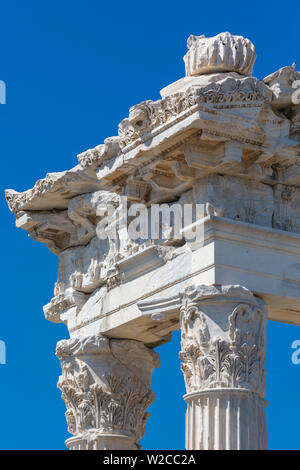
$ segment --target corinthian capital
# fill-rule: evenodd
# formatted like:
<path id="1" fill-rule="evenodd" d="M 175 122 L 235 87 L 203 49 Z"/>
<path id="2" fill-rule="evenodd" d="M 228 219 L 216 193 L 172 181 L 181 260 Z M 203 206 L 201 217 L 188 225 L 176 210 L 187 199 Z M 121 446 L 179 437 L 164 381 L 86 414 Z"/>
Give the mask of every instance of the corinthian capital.
<path id="1" fill-rule="evenodd" d="M 241 389 L 256 393 L 263 398 L 265 387 L 265 369 L 264 365 L 265 347 L 265 335 L 267 315 L 263 302 L 242 286 L 201 286 L 195 287 L 191 286 L 182 295 L 181 321 L 182 337 L 182 350 L 180 354 L 184 376 L 188 393 L 221 388 Z"/>
<path id="2" fill-rule="evenodd" d="M 56 355 L 60 358 L 62 367 L 62 374 L 59 379 L 58 386 L 61 390 L 67 409 L 66 415 L 69 432 L 75 436 L 65 442 L 70 449 L 139 449 L 138 443 L 144 434 L 146 421 L 149 415 L 147 408 L 154 401 L 155 395 L 150 388 L 152 372 L 160 363 L 158 354 L 137 341 L 133 340 L 112 340 L 96 335 L 87 337 L 60 341 L 57 345 Z"/>

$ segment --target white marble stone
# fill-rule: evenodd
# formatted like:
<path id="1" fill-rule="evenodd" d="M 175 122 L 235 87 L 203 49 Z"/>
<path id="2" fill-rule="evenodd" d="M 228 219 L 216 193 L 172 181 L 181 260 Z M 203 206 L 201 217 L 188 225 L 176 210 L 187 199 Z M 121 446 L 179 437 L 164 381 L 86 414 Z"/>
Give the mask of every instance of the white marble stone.
<path id="1" fill-rule="evenodd" d="M 241 36 L 232 36 L 229 32 L 219 33 L 216 37 L 206 38 L 204 35 L 198 36 L 191 35 L 188 39 L 187 44 L 189 50 L 184 57 L 186 72 L 187 76 L 210 74 L 218 72 L 236 72 L 242 75 L 251 75 L 256 56 L 254 49 L 254 45 L 247 39 Z"/>
<path id="2" fill-rule="evenodd" d="M 265 377 L 264 363 L 265 359 L 267 314 L 263 302 L 252 295 L 250 291 L 240 286 L 189 286 L 182 295 L 181 319 L 182 349 L 180 354 L 187 392 L 184 398 L 187 403 L 186 426 L 186 448 L 194 450 L 260 450 L 266 448 L 266 420 L 264 411 Z"/>
<path id="3" fill-rule="evenodd" d="M 102 370 L 117 367 L 120 381 L 130 376 L 143 383 L 149 391 L 152 370 L 158 364 L 150 350 L 168 341 L 173 331 L 182 327 L 184 295 L 192 285 L 205 287 L 217 293 L 219 310 L 207 310 L 203 299 L 197 303 L 197 309 L 203 313 L 209 333 L 207 350 L 201 352 L 204 359 L 220 338 L 231 353 L 236 344 L 230 318 L 239 306 L 251 321 L 244 329 L 246 347 L 258 346 L 257 341 L 265 341 L 264 329 L 252 340 L 251 319 L 260 307 L 265 323 L 265 318 L 300 325 L 300 225 L 299 221 L 300 175 L 300 104 L 294 97 L 300 74 L 294 66 L 284 67 L 260 81 L 251 74 L 256 55 L 253 44 L 245 38 L 222 33 L 212 38 L 190 36 L 185 58 L 186 76 L 161 90 L 162 100 L 148 100 L 133 106 L 119 124 L 117 136 L 109 137 L 101 144 L 78 155 L 78 164 L 67 171 L 49 174 L 25 192 L 6 190 L 6 199 L 19 227 L 25 229 L 32 238 L 46 244 L 59 258 L 58 280 L 54 287 L 54 296 L 44 308 L 46 319 L 67 324 L 70 336 L 67 356 L 62 356 L 62 347 L 57 348 L 63 367 L 62 388 L 64 380 L 79 393 L 83 401 L 71 409 L 67 401 L 67 417 L 74 435 L 66 444 L 72 449 L 135 449 L 143 432 L 141 424 L 131 427 L 103 427 L 96 412 L 91 409 L 90 392 L 97 386 L 105 395 L 108 406 L 116 406 L 109 387 L 101 382 Z M 196 368 L 192 375 L 197 387 L 187 390 L 187 445 L 188 449 L 211 448 L 265 448 L 264 387 L 243 381 L 243 386 L 235 383 L 233 372 L 227 372 L 226 384 L 209 386 Z M 128 215 L 136 203 L 145 205 L 145 218 L 150 221 L 153 204 L 165 204 L 169 210 L 175 202 L 183 210 L 186 204 L 201 205 L 202 212 L 192 224 L 185 225 L 179 237 L 175 237 L 175 225 L 171 220 L 155 240 L 151 235 L 134 240 L 128 235 L 133 216 L 124 217 L 123 199 L 126 195 Z M 135 345 L 132 350 L 144 352 L 135 372 L 130 369 L 127 358 L 133 358 L 128 345 Z M 96 338 L 97 349 L 83 353 L 76 345 L 92 342 Z M 125 346 L 116 363 L 112 348 L 116 340 Z M 237 302 L 228 299 L 228 292 L 239 285 Z M 198 240 L 190 240 L 191 230 L 202 229 Z M 228 424 L 231 418 L 239 420 L 239 433 Z M 201 349 L 201 339 L 199 330 L 192 340 Z M 102 212 L 109 204 L 113 208 L 108 218 Z M 88 381 L 81 390 L 78 377 Z M 101 230 L 109 236 L 101 240 Z M 186 340 L 183 334 L 183 352 L 186 348 Z M 263 430 L 259 439 L 257 430 L 259 426 Z"/>
<path id="4" fill-rule="evenodd" d="M 107 449 L 136 450 L 140 447 L 138 443 L 144 434 L 146 421 L 149 415 L 147 408 L 154 400 L 155 394 L 150 389 L 151 376 L 154 368 L 160 365 L 159 356 L 156 352 L 146 347 L 141 342 L 126 340 L 110 340 L 102 336 L 96 335 L 61 341 L 57 344 L 56 354 L 60 358 L 62 367 L 62 375 L 57 383 L 67 407 L 66 415 L 69 432 L 75 436 L 67 440 L 67 447 L 74 450 L 103 450 Z"/>

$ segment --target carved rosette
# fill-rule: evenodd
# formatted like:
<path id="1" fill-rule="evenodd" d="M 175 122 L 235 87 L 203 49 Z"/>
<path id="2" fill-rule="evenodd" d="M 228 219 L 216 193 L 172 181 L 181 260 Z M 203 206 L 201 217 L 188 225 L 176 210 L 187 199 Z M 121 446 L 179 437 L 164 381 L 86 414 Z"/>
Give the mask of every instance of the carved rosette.
<path id="1" fill-rule="evenodd" d="M 67 440 L 66 445 L 71 449 L 139 449 L 138 441 L 144 436 L 146 422 L 149 415 L 147 408 L 153 403 L 155 396 L 154 392 L 150 389 L 151 376 L 154 368 L 159 366 L 159 357 L 157 353 L 148 348 L 144 344 L 134 340 L 112 340 L 99 336 L 84 337 L 61 341 L 57 345 L 56 355 L 61 359 L 62 373 L 58 382 L 58 387 L 62 392 L 62 396 L 67 408 L 66 415 L 69 432 L 75 436 Z"/>
<path id="2" fill-rule="evenodd" d="M 238 286 L 201 286 L 195 287 L 191 286 L 183 293 L 181 313 L 182 347 L 180 354 L 187 392 L 184 398 L 187 404 L 187 424 L 186 445 L 188 449 L 263 449 L 266 445 L 266 431 L 264 407 L 265 381 L 265 358 L 267 313 L 263 303 L 244 287 Z M 209 428 L 212 432 L 207 434 Z"/>

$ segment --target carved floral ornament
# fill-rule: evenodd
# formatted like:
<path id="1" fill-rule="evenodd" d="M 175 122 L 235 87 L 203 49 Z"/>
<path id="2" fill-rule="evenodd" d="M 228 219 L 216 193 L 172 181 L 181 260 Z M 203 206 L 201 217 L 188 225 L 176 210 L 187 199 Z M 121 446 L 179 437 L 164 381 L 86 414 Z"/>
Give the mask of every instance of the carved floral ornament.
<path id="1" fill-rule="evenodd" d="M 182 91 L 172 92 L 161 100 L 155 101 L 148 100 L 134 106 L 129 110 L 129 116 L 120 123 L 118 135 L 105 139 L 104 143 L 77 155 L 79 165 L 67 172 L 51 173 L 37 182 L 33 189 L 21 193 L 11 190 L 6 190 L 6 199 L 11 210 L 16 214 L 21 210 L 39 210 L 39 198 L 47 199 L 47 195 L 60 192 L 66 200 L 76 195 L 99 189 L 100 184 L 93 172 L 107 166 L 111 162 L 118 160 L 123 154 L 198 110 L 206 111 L 216 115 L 217 109 L 224 108 L 266 107 L 280 112 L 279 116 L 288 121 L 292 135 L 299 135 L 299 103 L 293 101 L 292 97 L 299 92 L 295 87 L 300 80 L 300 73 L 295 71 L 295 67 L 285 67 L 261 81 L 251 76 L 252 69 L 256 56 L 252 42 L 240 36 L 234 36 L 227 32 L 211 38 L 191 36 L 188 40 L 188 51 L 185 57 L 187 76 L 183 78 L 189 85 Z M 118 177 L 127 179 L 121 171 Z M 78 184 L 78 191 L 72 188 Z M 202 80 L 194 82 L 194 78 Z"/>
<path id="2" fill-rule="evenodd" d="M 46 244 L 59 258 L 59 273 L 53 299 L 44 308 L 47 320 L 67 323 L 70 334 L 89 333 L 93 326 L 110 336 L 127 324 L 120 336 L 130 330 L 131 336 L 153 345 L 168 339 L 170 331 L 176 326 L 180 300 L 168 299 L 163 312 L 151 315 L 151 308 L 139 311 L 139 304 L 167 291 L 174 293 L 178 285 L 203 276 L 206 270 L 196 244 L 187 242 L 187 230 L 178 241 L 168 230 L 167 240 L 155 239 L 136 241 L 127 236 L 129 219 L 121 230 L 117 229 L 123 195 L 128 198 L 129 206 L 134 201 L 145 205 L 149 221 L 150 205 L 165 203 L 168 209 L 173 204 L 199 204 L 204 207 L 200 220 L 207 216 L 208 242 L 226 234 L 226 242 L 249 244 L 248 232 L 254 234 L 250 246 L 260 246 L 266 230 L 276 229 L 300 233 L 298 221 L 300 191 L 299 138 L 300 106 L 294 95 L 300 76 L 293 66 L 284 68 L 262 81 L 250 76 L 255 58 L 254 46 L 248 39 L 223 33 L 213 38 L 190 36 L 186 57 L 186 76 L 164 88 L 158 101 L 145 101 L 131 108 L 128 117 L 119 124 L 119 135 L 105 140 L 103 144 L 78 155 L 78 165 L 69 171 L 49 174 L 32 188 L 21 193 L 7 189 L 6 196 L 9 207 L 15 213 L 17 226 L 26 229 L 31 237 Z M 159 365 L 158 355 L 137 340 L 112 340 L 99 335 L 74 338 L 58 343 L 57 354 L 61 361 L 63 371 L 58 383 L 66 404 L 69 430 L 78 440 L 108 434 L 127 438 L 136 445 L 143 434 L 148 415 L 147 408 L 155 399 L 150 387 L 152 370 Z M 198 392 L 222 389 L 224 397 L 233 388 L 238 399 L 245 393 L 259 402 L 264 395 L 264 365 L 266 312 L 263 304 L 246 289 L 239 286 L 188 287 L 181 297 L 182 363 L 188 394 Z M 274 233 L 273 254 L 278 240 L 286 242 L 294 254 L 294 236 Z M 108 223 L 100 210 L 108 206 L 113 208 Z M 229 239 L 228 228 L 237 227 L 239 238 Z M 231 274 L 235 268 L 230 261 L 226 265 Z M 99 228 L 103 229 L 108 237 L 101 239 Z M 244 227 L 251 223 L 257 227 Z"/>
<path id="3" fill-rule="evenodd" d="M 84 436 L 88 434 L 107 434 L 119 435 L 133 439 L 137 444 L 144 434 L 146 422 L 148 418 L 147 408 L 154 401 L 155 395 L 150 388 L 151 377 L 153 369 L 159 366 L 159 357 L 157 353 L 149 349 L 139 342 L 132 340 L 112 340 L 96 335 L 88 337 L 60 341 L 57 346 L 56 354 L 61 359 L 62 373 L 58 382 L 58 387 L 62 392 L 62 396 L 67 408 L 66 415 L 69 432 L 76 436 Z"/>
<path id="4" fill-rule="evenodd" d="M 264 102 L 270 100 L 271 94 L 270 90 L 261 82 L 257 79 L 252 77 L 236 79 L 237 78 L 228 77 L 220 82 L 210 84 L 204 87 L 191 87 L 185 92 L 171 95 L 162 100 L 154 101 L 149 100 L 141 103 L 131 108 L 129 113 L 129 117 L 123 120 L 119 125 L 119 146 L 123 149 L 134 142 L 139 143 L 138 139 L 145 135 L 149 134 L 152 130 L 180 116 L 183 120 L 186 112 L 195 112 L 198 105 L 210 106 L 210 105 L 219 107 L 227 103 L 232 105 L 237 104 L 245 105 L 254 103 L 258 106 Z"/>
<path id="5" fill-rule="evenodd" d="M 215 388 L 240 388 L 255 392 L 263 398 L 265 386 L 265 370 L 264 365 L 265 347 L 266 311 L 248 290 L 239 286 L 223 287 L 211 287 L 201 286 L 197 288 L 189 287 L 183 295 L 183 303 L 180 320 L 182 332 L 182 348 L 180 356 L 187 389 L 187 393 Z M 205 312 L 208 302 L 216 304 L 223 304 L 227 317 L 225 334 L 215 334 L 213 324 Z"/>

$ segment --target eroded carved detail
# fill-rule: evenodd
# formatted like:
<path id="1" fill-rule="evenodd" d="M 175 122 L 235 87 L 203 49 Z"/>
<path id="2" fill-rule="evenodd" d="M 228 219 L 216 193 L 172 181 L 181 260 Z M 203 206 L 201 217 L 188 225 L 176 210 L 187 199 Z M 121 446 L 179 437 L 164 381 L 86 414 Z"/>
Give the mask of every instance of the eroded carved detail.
<path id="1" fill-rule="evenodd" d="M 77 156 L 78 161 L 82 168 L 97 167 L 112 158 L 117 156 L 120 152 L 119 137 L 115 136 L 116 137 L 110 137 L 104 140 L 104 144 L 97 146 L 82 153 Z"/>
<path id="2" fill-rule="evenodd" d="M 185 93 L 178 93 L 168 96 L 162 100 L 155 101 L 148 100 L 132 107 L 129 113 L 129 117 L 123 120 L 119 125 L 120 146 L 122 149 L 136 141 L 136 145 L 141 141 L 140 139 L 148 134 L 155 128 L 167 122 L 197 105 L 201 104 L 215 106 L 219 107 L 227 103 L 231 105 L 238 104 L 255 103 L 258 105 L 270 99 L 271 93 L 269 89 L 262 82 L 255 78 L 251 77 L 238 79 L 229 77 L 217 82 L 215 82 L 203 87 L 192 86 Z"/>
<path id="3" fill-rule="evenodd" d="M 241 36 L 236 36 L 232 35 L 228 32 L 224 32 L 208 39 L 204 35 L 200 36 L 191 35 L 188 39 L 187 44 L 189 50 L 184 57 L 186 71 L 186 75 L 189 76 L 220 72 L 236 72 L 246 76 L 251 75 L 256 56 L 253 44 L 247 39 Z"/>
<path id="4" fill-rule="evenodd" d="M 272 74 L 266 77 L 263 81 L 266 85 L 270 87 L 273 96 L 272 97 L 271 105 L 274 109 L 279 111 L 290 120 L 290 133 L 291 137 L 299 139 L 300 137 L 300 72 L 295 70 L 295 63 L 290 67 L 284 67 Z"/>
<path id="5" fill-rule="evenodd" d="M 183 297 L 183 305 L 181 311 L 182 345 L 182 350 L 180 354 L 188 394 L 189 392 L 204 390 L 215 388 L 242 388 L 255 392 L 264 398 L 265 380 L 265 370 L 264 366 L 266 314 L 262 306 L 258 305 L 253 296 L 249 293 L 248 300 L 246 289 L 239 292 L 237 288 L 228 292 L 215 288 L 209 290 L 191 288 L 187 289 Z M 216 334 L 216 325 L 206 310 L 207 302 L 214 302 L 220 316 L 220 307 L 224 309 L 223 314 L 226 318 L 222 321 L 223 329 Z M 236 306 L 228 313 L 228 303 Z M 241 293 L 244 295 L 239 299 Z M 223 307 L 219 304 L 223 302 Z"/>
<path id="6" fill-rule="evenodd" d="M 69 432 L 84 439 L 86 434 L 93 435 L 109 434 L 131 438 L 137 446 L 145 431 L 145 425 L 149 415 L 147 408 L 154 401 L 155 395 L 150 388 L 151 377 L 153 369 L 159 365 L 159 358 L 158 354 L 147 348 L 141 342 L 130 340 L 112 340 L 99 336 L 90 336 L 90 337 L 70 339 L 59 342 L 57 346 L 56 354 L 60 358 L 62 367 L 62 375 L 58 381 L 58 385 L 67 408 L 66 415 Z"/>

